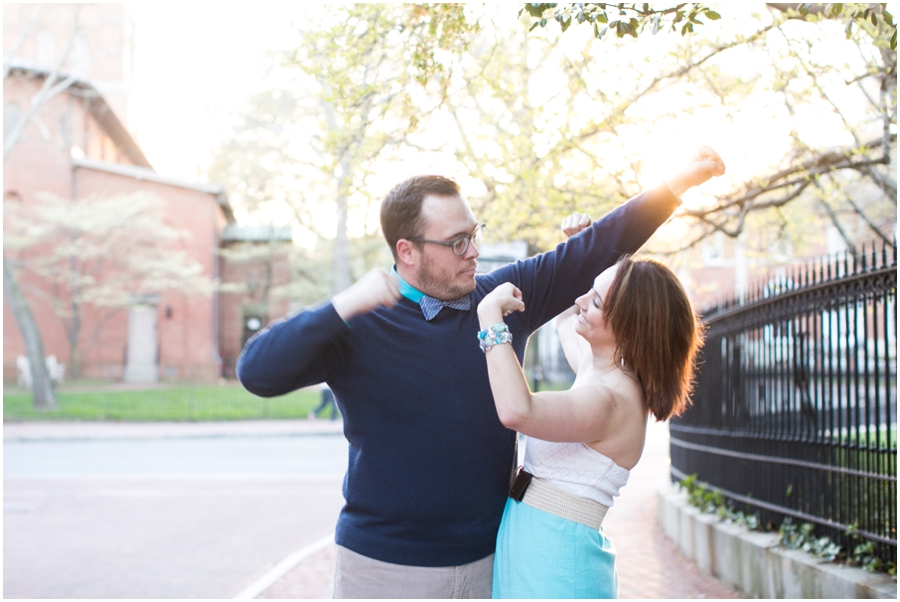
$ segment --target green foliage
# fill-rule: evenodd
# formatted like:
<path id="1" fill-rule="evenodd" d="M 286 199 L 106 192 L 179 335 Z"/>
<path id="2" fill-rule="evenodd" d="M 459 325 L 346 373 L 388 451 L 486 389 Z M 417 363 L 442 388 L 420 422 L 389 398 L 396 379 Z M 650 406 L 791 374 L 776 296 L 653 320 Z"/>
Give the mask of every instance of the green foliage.
<path id="1" fill-rule="evenodd" d="M 286 206 L 312 237 L 331 239 L 333 222 L 321 218 L 331 208 L 340 215 L 342 198 L 352 222 L 367 214 L 393 183 L 383 180 L 395 161 L 459 179 L 476 215 L 488 223 L 486 243 L 526 240 L 532 253 L 546 250 L 563 240 L 555 225 L 573 210 L 599 217 L 682 164 L 676 142 L 691 150 L 712 122 L 732 140 L 749 139 L 728 149 L 729 172 L 686 200 L 670 229 L 683 228 L 664 249 L 665 232 L 648 244 L 648 251 L 681 251 L 714 233 L 743 238 L 747 256 L 769 258 L 774 247 L 803 255 L 831 221 L 852 222 L 862 216 L 870 225 L 844 229 L 853 237 L 866 228 L 889 231 L 897 216 L 890 156 L 895 146 L 895 89 L 891 53 L 877 50 L 867 30 L 854 26 L 850 45 L 830 23 L 774 10 L 713 26 L 718 14 L 685 4 L 678 11 L 664 6 L 579 4 L 525 5 L 523 19 L 554 22 L 557 11 L 573 11 L 560 28 L 581 24 L 615 29 L 622 39 L 597 41 L 585 27 L 582 35 L 531 35 L 515 19 L 473 22 L 474 5 L 418 5 L 353 5 L 337 7 L 324 27 L 304 29 L 302 43 L 289 53 L 286 83 L 254 100 L 240 131 L 224 133 L 234 153 L 212 179 L 225 183 L 235 207 Z M 692 35 L 672 36 L 662 45 L 638 34 L 655 19 L 662 29 L 707 23 Z M 377 233 L 376 220 L 368 219 L 365 236 Z M 860 141 L 834 148 L 835 140 Z M 340 228 L 352 239 L 362 233 Z"/>
<path id="2" fill-rule="evenodd" d="M 705 513 L 717 513 L 720 507 L 724 507 L 724 498 L 719 490 L 713 488 L 709 488 L 707 484 L 696 480 L 696 475 L 690 475 L 681 481 L 680 485 L 687 491 L 689 504 L 698 508 Z"/>
<path id="3" fill-rule="evenodd" d="M 885 563 L 877 556 L 874 542 L 858 536 L 858 527 L 852 524 L 845 533 L 853 539 L 860 540 L 849 556 L 842 552 L 842 547 L 826 536 L 816 537 L 814 533 L 815 526 L 810 523 L 794 524 L 791 518 L 787 516 L 777 531 L 778 545 L 793 550 L 800 550 L 827 561 L 834 561 L 846 556 L 849 563 L 869 571 L 883 571 L 896 576 L 896 563 Z M 733 510 L 730 500 L 726 502 L 720 491 L 698 480 L 696 473 L 686 477 L 679 482 L 679 487 L 685 490 L 690 504 L 708 514 L 716 514 L 721 520 L 728 520 L 754 531 L 760 527 L 758 514 L 748 514 Z M 789 485 L 787 494 L 789 497 L 792 489 Z"/>
<path id="4" fill-rule="evenodd" d="M 878 42 L 885 44 L 895 51 L 897 46 L 897 29 L 886 3 L 800 3 L 796 10 L 802 17 L 807 18 L 816 14 L 824 18 L 834 18 L 844 20 L 846 37 L 851 37 L 854 26 L 866 31 Z"/>
<path id="5" fill-rule="evenodd" d="M 715 11 L 703 4 L 691 3 L 683 3 L 667 8 L 663 8 L 645 3 L 623 3 L 613 4 L 601 3 L 545 4 L 529 3 L 523 9 L 533 21 L 530 30 L 540 27 L 545 27 L 551 20 L 557 22 L 564 33 L 572 24 L 587 24 L 592 26 L 595 38 L 601 39 L 610 31 L 614 31 L 618 39 L 628 35 L 636 39 L 647 26 L 651 26 L 653 35 L 665 28 L 680 32 L 682 36 L 694 32 L 694 25 L 702 25 L 701 17 L 711 20 L 717 20 L 722 17 Z"/>
<path id="6" fill-rule="evenodd" d="M 466 51 L 475 33 L 479 32 L 480 26 L 477 22 L 469 21 L 465 15 L 465 5 L 458 3 L 433 3 L 429 4 L 405 4 L 401 6 L 408 12 L 404 26 L 411 30 L 424 29 L 428 35 L 416 37 L 412 54 L 412 63 L 416 81 L 423 86 L 436 77 L 444 77 L 447 72 L 446 67 L 437 54 L 435 50 L 460 55 Z"/>
<path id="7" fill-rule="evenodd" d="M 304 300 L 328 283 L 333 294 L 351 284 L 357 258 L 351 238 L 370 235 L 377 226 L 373 226 L 371 206 L 378 197 L 371 191 L 371 180 L 392 154 L 417 129 L 423 108 L 421 99 L 428 84 L 447 85 L 442 57 L 464 52 L 471 32 L 478 29 L 466 21 L 462 5 L 351 4 L 338 6 L 320 22 L 304 21 L 298 29 L 300 45 L 281 54 L 281 64 L 271 72 L 272 87 L 252 95 L 247 110 L 235 120 L 233 130 L 224 134 L 209 175 L 234 192 L 231 200 L 237 211 L 261 220 L 290 219 L 309 235 L 299 242 L 309 252 L 292 257 L 292 265 L 298 278 L 294 286 L 282 287 L 295 300 Z M 326 246 L 330 246 L 330 265 L 323 260 Z M 361 233 L 359 223 L 366 222 Z"/>
<path id="8" fill-rule="evenodd" d="M 701 16 L 711 21 L 722 19 L 721 15 L 704 4 L 682 3 L 663 8 L 645 3 L 574 3 L 568 4 L 546 3 L 528 3 L 519 13 L 526 12 L 532 21 L 530 30 L 545 26 L 552 21 L 558 22 L 563 33 L 573 24 L 587 24 L 592 26 L 595 38 L 601 39 L 608 31 L 614 31 L 619 39 L 627 35 L 636 38 L 647 26 L 651 26 L 653 35 L 665 28 L 680 32 L 682 36 L 694 32 L 694 25 L 702 25 Z M 842 19 L 847 37 L 851 36 L 854 26 L 865 31 L 875 39 L 884 43 L 896 51 L 897 33 L 893 18 L 885 3 L 803 3 L 787 9 L 788 14 L 804 18 Z"/>
<path id="9" fill-rule="evenodd" d="M 441 108 L 452 116 L 461 143 L 450 149 L 467 176 L 461 182 L 477 216 L 488 223 L 487 243 L 521 240 L 528 242 L 530 254 L 547 250 L 563 240 L 557 225 L 564 216 L 576 211 L 599 217 L 636 191 L 632 174 L 618 164 L 605 164 L 598 156 L 598 145 L 611 139 L 612 120 L 606 121 L 603 109 L 579 105 L 596 92 L 585 88 L 591 59 L 587 55 L 566 57 L 515 27 L 508 32 L 486 32 L 456 69 L 462 86 L 451 89 Z M 543 98 L 547 89 L 541 78 L 557 68 L 558 90 L 549 100 L 534 98 L 535 90 Z M 618 146 L 614 141 L 608 150 L 614 153 Z"/>
<path id="10" fill-rule="evenodd" d="M 813 533 L 815 527 L 810 523 L 803 523 L 797 527 L 788 516 L 777 530 L 779 545 L 791 550 L 801 550 L 828 561 L 834 561 L 841 552 L 841 546 L 833 542 L 827 537 L 816 538 Z"/>
<path id="11" fill-rule="evenodd" d="M 885 563 L 877 556 L 875 542 L 870 540 L 863 539 L 858 533 L 858 526 L 855 522 L 847 528 L 846 533 L 852 540 L 860 542 L 853 546 L 852 553 L 848 559 L 851 564 L 858 566 L 868 571 L 883 571 L 895 577 L 897 573 L 896 562 L 891 562 Z"/>
<path id="12" fill-rule="evenodd" d="M 758 514 L 754 513 L 747 513 L 738 510 L 734 510 L 729 500 L 724 506 L 719 506 L 716 512 L 720 519 L 727 520 L 737 525 L 744 526 L 750 530 L 757 530 L 760 524 Z"/>
<path id="13" fill-rule="evenodd" d="M 709 487 L 706 483 L 698 481 L 695 473 L 679 482 L 679 486 L 688 493 L 688 501 L 692 506 L 696 507 L 706 514 L 716 514 L 720 519 L 729 521 L 739 525 L 744 526 L 751 530 L 756 530 L 759 526 L 759 519 L 757 514 L 751 514 L 734 510 L 730 500 L 726 501 L 722 493 L 717 489 Z"/>
<path id="14" fill-rule="evenodd" d="M 840 443 L 845 444 L 856 445 L 863 448 L 869 448 L 877 450 L 889 450 L 896 447 L 897 437 L 897 424 L 890 425 L 870 426 L 863 425 L 857 430 L 853 430 L 849 429 L 833 433 L 833 438 Z"/>
<path id="15" fill-rule="evenodd" d="M 3 420 L 75 420 L 174 421 L 227 420 L 293 418 L 305 418 L 310 410 L 318 404 L 320 394 L 318 390 L 309 389 L 274 398 L 260 398 L 252 395 L 235 382 L 223 385 L 176 385 L 138 390 L 119 390 L 110 386 L 98 386 L 92 390 L 64 389 L 57 393 L 58 408 L 52 411 L 36 410 L 32 407 L 30 395 L 25 392 L 12 392 L 6 389 L 3 400 Z"/>

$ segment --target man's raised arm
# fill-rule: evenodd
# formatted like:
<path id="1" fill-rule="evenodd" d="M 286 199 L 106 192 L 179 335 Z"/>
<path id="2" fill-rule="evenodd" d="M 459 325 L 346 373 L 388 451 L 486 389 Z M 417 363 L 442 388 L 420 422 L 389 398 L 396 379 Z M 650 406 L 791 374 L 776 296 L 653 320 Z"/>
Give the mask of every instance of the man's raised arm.
<path id="1" fill-rule="evenodd" d="M 563 229 L 570 238 L 552 251 L 532 258 L 512 280 L 526 297 L 528 331 L 532 332 L 571 306 L 575 298 L 585 292 L 598 274 L 613 264 L 623 255 L 635 253 L 673 213 L 680 204 L 680 196 L 689 189 L 725 172 L 724 162 L 713 149 L 703 145 L 690 159 L 685 167 L 657 187 L 642 192 L 593 223 L 587 216 L 576 214 L 563 223 Z"/>

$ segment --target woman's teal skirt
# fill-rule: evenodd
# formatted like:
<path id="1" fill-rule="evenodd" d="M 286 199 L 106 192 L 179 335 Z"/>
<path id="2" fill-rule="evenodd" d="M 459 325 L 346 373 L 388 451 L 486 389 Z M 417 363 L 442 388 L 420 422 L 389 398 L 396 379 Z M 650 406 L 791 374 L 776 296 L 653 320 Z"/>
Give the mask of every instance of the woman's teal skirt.
<path id="1" fill-rule="evenodd" d="M 618 593 L 615 550 L 610 540 L 603 535 L 602 528 L 598 531 L 584 525 L 564 519 L 509 498 L 506 505 L 498 536 L 494 561 L 492 598 L 616 598 Z"/>

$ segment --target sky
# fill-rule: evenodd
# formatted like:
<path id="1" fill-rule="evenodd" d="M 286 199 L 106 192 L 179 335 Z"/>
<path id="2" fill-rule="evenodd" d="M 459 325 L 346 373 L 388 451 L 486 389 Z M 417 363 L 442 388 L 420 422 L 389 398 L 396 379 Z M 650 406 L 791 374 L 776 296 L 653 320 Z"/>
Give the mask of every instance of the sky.
<path id="1" fill-rule="evenodd" d="M 281 2 L 232 3 L 214 4 L 210 2 L 152 3 L 126 3 L 135 23 L 134 78 L 130 123 L 134 134 L 154 168 L 163 175 L 196 181 L 202 177 L 201 167 L 219 138 L 221 118 L 240 103 L 249 91 L 260 85 L 268 50 L 288 46 L 292 38 L 291 21 L 302 11 L 308 11 L 305 4 Z"/>
<path id="2" fill-rule="evenodd" d="M 310 6 L 284 2 L 264 2 L 252 4 L 223 4 L 212 11 L 213 5 L 204 2 L 166 3 L 126 2 L 135 26 L 134 84 L 130 110 L 130 128 L 153 166 L 160 174 L 194 181 L 204 179 L 203 165 L 221 135 L 221 124 L 253 90 L 264 83 L 264 68 L 274 50 L 293 47 L 297 33 L 292 23 L 310 16 Z M 649 170 L 649 177 L 658 179 L 666 168 L 664 160 L 660 158 L 658 168 Z M 666 135 L 677 143 L 683 136 L 676 131 Z M 662 155 L 670 154 L 670 145 L 663 145 Z M 571 41 L 577 36 L 571 34 L 563 41 Z M 430 165 L 422 165 L 420 169 L 435 169 Z"/>
<path id="3" fill-rule="evenodd" d="M 125 2 L 135 24 L 134 83 L 130 107 L 129 128 L 157 173 L 190 181 L 207 181 L 204 169 L 212 150 L 219 145 L 225 120 L 238 112 L 244 100 L 255 90 L 265 87 L 265 66 L 273 61 L 273 52 L 296 47 L 298 36 L 295 24 L 326 15 L 327 5 L 287 2 L 227 3 L 216 6 L 206 2 L 163 3 Z M 446 171 L 432 155 L 396 163 L 378 174 L 376 188 L 386 190 L 411 173 L 436 173 Z M 292 212 L 286 208 L 281 214 L 261 218 L 277 222 L 291 219 Z M 324 231 L 330 231 L 334 216 L 327 212 L 320 215 Z M 366 226 L 356 223 L 354 235 L 361 235 Z M 514 16 L 517 5 L 506 7 Z"/>

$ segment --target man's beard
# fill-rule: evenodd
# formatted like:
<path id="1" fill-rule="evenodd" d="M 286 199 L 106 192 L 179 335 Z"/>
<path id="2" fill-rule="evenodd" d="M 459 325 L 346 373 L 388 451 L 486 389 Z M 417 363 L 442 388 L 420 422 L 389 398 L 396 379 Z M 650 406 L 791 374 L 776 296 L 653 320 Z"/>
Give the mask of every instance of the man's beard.
<path id="1" fill-rule="evenodd" d="M 471 285 L 454 282 L 458 272 L 453 274 L 435 269 L 432 263 L 427 257 L 423 256 L 423 260 L 417 269 L 416 276 L 419 285 L 426 294 L 435 298 L 443 300 L 451 300 L 460 298 L 472 292 L 475 287 L 474 280 Z M 477 263 L 473 260 L 473 267 Z"/>

